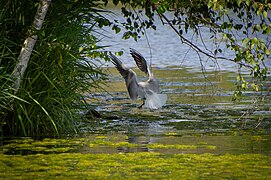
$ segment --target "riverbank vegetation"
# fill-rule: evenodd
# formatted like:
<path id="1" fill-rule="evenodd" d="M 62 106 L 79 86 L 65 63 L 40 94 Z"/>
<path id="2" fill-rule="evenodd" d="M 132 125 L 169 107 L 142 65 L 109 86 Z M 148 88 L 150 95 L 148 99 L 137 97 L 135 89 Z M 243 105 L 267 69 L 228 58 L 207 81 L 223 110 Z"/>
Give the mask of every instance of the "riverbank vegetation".
<path id="1" fill-rule="evenodd" d="M 48 136 L 66 133 L 76 133 L 78 125 L 81 121 L 80 113 L 88 108 L 83 96 L 91 88 L 97 88 L 100 82 L 105 78 L 105 74 L 101 70 L 97 61 L 95 61 L 95 57 L 103 57 L 106 55 L 95 45 L 99 38 L 99 32 L 96 33 L 98 19 L 103 20 L 101 3 L 97 1 L 53 1 L 50 5 L 42 29 L 38 31 L 34 31 L 32 25 L 39 2 L 35 2 L 26 0 L 22 1 L 14 1 L 6 0 L 1 3 L 1 12 L 0 16 L 1 22 L 0 38 L 1 43 L 0 76 L 0 113 L 1 125 L 5 135 L 22 136 Z M 12 72 L 15 66 L 24 41 L 31 32 L 38 35 L 37 40 L 19 89 L 14 93 L 13 78 Z M 102 21 L 98 26 L 103 26 Z"/>

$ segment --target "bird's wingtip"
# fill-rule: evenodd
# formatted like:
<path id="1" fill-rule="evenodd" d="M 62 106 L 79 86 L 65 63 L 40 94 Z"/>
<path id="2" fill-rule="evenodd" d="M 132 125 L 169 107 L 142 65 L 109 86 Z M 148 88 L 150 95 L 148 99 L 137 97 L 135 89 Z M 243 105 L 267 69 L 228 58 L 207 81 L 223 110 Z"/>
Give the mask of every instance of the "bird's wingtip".
<path id="1" fill-rule="evenodd" d="M 142 56 L 138 51 L 132 48 L 130 48 L 130 54 L 138 54 Z"/>

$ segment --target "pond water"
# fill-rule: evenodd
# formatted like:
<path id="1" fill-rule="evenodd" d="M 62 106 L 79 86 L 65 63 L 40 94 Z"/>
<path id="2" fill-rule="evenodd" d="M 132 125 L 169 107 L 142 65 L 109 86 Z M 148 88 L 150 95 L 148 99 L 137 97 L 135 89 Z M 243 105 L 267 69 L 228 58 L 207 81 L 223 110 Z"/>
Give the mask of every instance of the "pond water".
<path id="1" fill-rule="evenodd" d="M 110 66 L 104 69 L 110 76 L 106 87 L 98 92 L 87 94 L 86 98 L 100 114 L 102 118 L 95 118 L 89 117 L 81 127 L 82 133 L 77 137 L 65 137 L 57 139 L 49 139 L 35 140 L 28 138 L 12 140 L 0 147 L 0 179 L 43 179 L 47 178 L 92 179 L 212 179 L 270 179 L 271 171 L 271 123 L 270 78 L 265 91 L 257 93 L 246 91 L 241 101 L 233 103 L 232 98 L 236 73 L 234 72 L 235 65 L 228 62 L 221 62 L 219 68 L 209 60 L 205 65 L 207 71 L 202 71 L 196 55 L 179 42 L 173 32 L 169 29 L 160 30 L 160 26 L 156 32 L 149 31 L 148 35 L 151 46 L 149 48 L 145 39 L 136 42 L 119 40 L 117 35 L 113 40 L 111 50 L 116 51 L 123 50 L 125 55 L 121 58 L 131 67 L 135 65 L 129 54 L 129 46 L 139 50 L 148 59 L 152 58 L 153 68 L 154 73 L 160 81 L 161 91 L 168 96 L 168 101 L 164 108 L 159 110 L 137 109 L 142 101 L 130 101 L 122 78 L 111 63 L 104 64 Z M 144 74 L 133 68 L 136 72 L 141 80 L 145 79 Z M 148 54 L 150 48 L 152 49 L 152 57 Z"/>
<path id="2" fill-rule="evenodd" d="M 135 152 L 139 151 L 171 153 L 212 153 L 217 154 L 232 153 L 236 154 L 249 153 L 257 153 L 270 154 L 271 150 L 270 122 L 271 118 L 270 105 L 270 101 L 261 102 L 256 99 L 260 96 L 251 92 L 245 92 L 243 100 L 237 103 L 232 101 L 232 91 L 234 88 L 234 73 L 224 71 L 216 72 L 210 72 L 203 74 L 187 68 L 172 67 L 168 68 L 154 69 L 154 72 L 160 81 L 162 93 L 167 94 L 168 98 L 166 106 L 162 109 L 158 110 L 138 109 L 141 101 L 133 101 L 129 100 L 125 85 L 122 79 L 118 73 L 114 68 L 107 69 L 112 75 L 108 83 L 107 91 L 111 92 L 109 94 L 102 92 L 90 95 L 91 100 L 97 99 L 96 111 L 102 112 L 102 116 L 108 120 L 98 121 L 99 126 L 84 127 L 84 131 L 98 133 L 102 132 L 109 133 L 114 137 L 118 134 L 123 134 L 126 138 L 126 142 L 137 144 L 137 146 L 126 149 L 123 152 Z M 172 145 L 182 144 L 196 146 L 196 148 L 175 149 Z M 172 148 L 152 148 L 153 144 L 164 145 Z M 266 98 L 270 98 L 266 91 L 261 93 L 266 93 Z M 107 152 L 105 147 L 101 152 Z M 137 69 L 137 73 L 142 75 Z M 262 140 L 257 141 L 257 137 Z"/>
<path id="3" fill-rule="evenodd" d="M 103 37 L 101 43 L 98 45 L 111 46 L 104 48 L 113 52 L 123 51 L 124 53 L 121 57 L 124 63 L 131 67 L 136 66 L 129 53 L 129 48 L 133 48 L 137 50 L 150 62 L 156 67 L 162 68 L 170 66 L 181 66 L 196 69 L 197 71 L 201 69 L 215 71 L 220 70 L 224 70 L 233 72 L 237 72 L 238 66 L 233 62 L 225 60 L 219 60 L 215 61 L 204 55 L 196 52 L 187 45 L 182 43 L 179 36 L 166 24 L 162 24 L 159 16 L 155 16 L 156 31 L 149 29 L 145 30 L 144 34 L 136 42 L 131 38 L 123 41 L 122 36 L 125 31 L 125 29 L 116 35 L 111 29 L 105 29 L 104 34 L 108 37 Z M 182 34 L 183 36 L 201 49 L 208 53 L 212 52 L 219 47 L 222 51 L 221 53 L 217 52 L 217 56 L 223 56 L 234 60 L 235 54 L 232 50 L 226 48 L 225 40 L 223 40 L 222 35 L 217 34 L 216 39 L 209 39 L 214 34 L 211 34 L 209 29 L 205 28 L 201 28 L 198 35 L 191 31 Z M 110 19 L 116 19 L 121 22 L 127 22 L 122 16 L 119 9 L 112 9 L 113 14 L 105 14 Z M 236 37 L 240 39 L 240 43 L 243 37 L 242 33 L 236 31 Z M 260 36 L 264 40 L 271 41 L 269 35 L 264 36 Z M 270 69 L 271 65 L 271 59 L 268 59 L 265 63 Z M 170 20 L 174 15 L 168 13 L 166 15 Z M 106 66 L 112 66 L 112 63 L 105 63 Z"/>
<path id="4" fill-rule="evenodd" d="M 113 68 L 108 68 L 107 72 L 111 74 L 106 91 L 101 91 L 87 96 L 88 100 L 101 115 L 101 118 L 88 118 L 81 128 L 83 134 L 77 137 L 65 137 L 57 139 L 50 139 L 34 140 L 30 138 L 15 139 L 1 146 L 0 157 L 0 176 L 4 179 L 53 179 L 57 178 L 66 179 L 181 179 L 270 179 L 271 169 L 271 122 L 270 101 L 261 102 L 258 95 L 251 92 L 246 92 L 243 99 L 239 102 L 231 101 L 232 92 L 234 83 L 235 74 L 227 71 L 201 73 L 189 68 L 175 67 L 168 68 L 154 68 L 154 72 L 160 80 L 162 92 L 168 95 L 168 100 L 166 106 L 159 110 L 137 109 L 141 101 L 129 101 L 124 82 L 118 72 Z M 266 94 L 265 99 L 271 97 Z M 137 74 L 142 75 L 137 69 Z"/>

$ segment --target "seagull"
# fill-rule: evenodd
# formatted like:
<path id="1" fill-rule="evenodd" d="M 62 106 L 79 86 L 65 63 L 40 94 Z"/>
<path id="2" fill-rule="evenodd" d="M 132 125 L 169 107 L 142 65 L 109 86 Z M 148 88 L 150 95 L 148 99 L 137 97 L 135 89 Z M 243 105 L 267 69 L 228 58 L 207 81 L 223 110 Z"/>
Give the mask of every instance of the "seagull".
<path id="1" fill-rule="evenodd" d="M 143 72 L 148 76 L 148 80 L 143 82 L 139 82 L 136 73 L 119 60 L 115 55 L 111 54 L 110 53 L 110 58 L 117 69 L 122 76 L 125 80 L 126 85 L 129 95 L 132 100 L 137 100 L 135 99 L 140 98 L 143 100 L 143 104 L 138 107 L 140 108 L 145 107 L 151 109 L 157 109 L 162 108 L 165 104 L 167 100 L 167 96 L 164 94 L 160 94 L 159 87 L 159 83 L 149 68 L 145 59 L 140 53 L 135 50 L 131 48 L 130 49 L 130 53 L 133 58 L 135 61 L 139 69 Z"/>

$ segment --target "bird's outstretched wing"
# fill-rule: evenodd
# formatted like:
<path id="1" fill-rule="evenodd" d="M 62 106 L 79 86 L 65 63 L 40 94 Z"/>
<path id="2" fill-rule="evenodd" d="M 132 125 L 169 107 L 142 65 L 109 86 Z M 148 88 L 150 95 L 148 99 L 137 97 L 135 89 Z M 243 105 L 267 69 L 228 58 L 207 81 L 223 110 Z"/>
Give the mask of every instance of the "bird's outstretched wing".
<path id="1" fill-rule="evenodd" d="M 140 53 L 135 50 L 131 48 L 130 49 L 130 53 L 134 59 L 139 69 L 145 73 L 149 75 L 150 74 L 147 63 L 145 59 Z"/>
<path id="2" fill-rule="evenodd" d="M 115 66 L 119 72 L 123 77 L 124 78 L 126 78 L 129 73 L 129 68 L 126 67 L 115 55 L 111 54 L 108 56 L 111 58 L 112 62 Z"/>
<path id="3" fill-rule="evenodd" d="M 130 97 L 133 101 L 134 100 L 138 97 L 138 84 L 136 75 L 134 71 L 133 71 L 129 68 L 124 65 L 115 55 L 111 54 L 110 57 L 112 61 L 112 62 L 120 73 L 125 80 L 127 89 Z"/>

